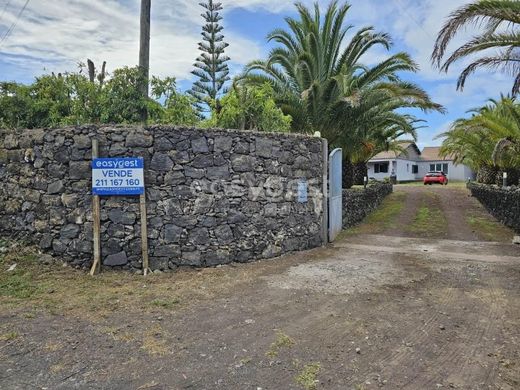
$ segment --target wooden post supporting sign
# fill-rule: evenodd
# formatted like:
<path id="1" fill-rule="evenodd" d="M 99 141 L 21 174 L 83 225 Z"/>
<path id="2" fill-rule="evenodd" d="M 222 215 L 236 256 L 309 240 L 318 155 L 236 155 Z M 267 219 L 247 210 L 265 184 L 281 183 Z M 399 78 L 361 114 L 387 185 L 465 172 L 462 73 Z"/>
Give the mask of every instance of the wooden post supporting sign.
<path id="1" fill-rule="evenodd" d="M 147 221 L 146 198 L 146 192 L 140 196 L 140 203 L 141 225 L 141 244 L 142 248 L 143 268 L 143 273 L 146 277 L 149 269 L 148 248 L 147 225 Z"/>
<path id="2" fill-rule="evenodd" d="M 92 206 L 93 214 L 93 241 L 94 261 L 90 273 L 92 276 L 101 269 L 101 249 L 100 232 L 101 228 L 100 217 L 100 197 L 97 195 L 93 195 L 93 202 Z M 98 139 L 92 139 L 92 160 L 97 159 L 99 154 L 98 145 Z"/>

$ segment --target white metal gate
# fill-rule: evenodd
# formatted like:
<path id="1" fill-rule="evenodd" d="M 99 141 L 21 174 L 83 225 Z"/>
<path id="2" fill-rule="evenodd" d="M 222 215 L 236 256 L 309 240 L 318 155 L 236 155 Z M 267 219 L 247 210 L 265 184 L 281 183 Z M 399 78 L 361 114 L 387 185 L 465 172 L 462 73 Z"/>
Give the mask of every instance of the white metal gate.
<path id="1" fill-rule="evenodd" d="M 342 203 L 342 149 L 336 149 L 329 155 L 329 236 L 329 241 L 333 242 L 341 231 L 343 222 Z"/>

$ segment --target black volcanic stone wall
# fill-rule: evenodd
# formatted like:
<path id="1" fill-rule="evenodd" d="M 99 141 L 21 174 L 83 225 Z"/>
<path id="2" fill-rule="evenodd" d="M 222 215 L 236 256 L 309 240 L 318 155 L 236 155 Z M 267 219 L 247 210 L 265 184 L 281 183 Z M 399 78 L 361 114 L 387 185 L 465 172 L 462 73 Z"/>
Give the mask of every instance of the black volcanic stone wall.
<path id="1" fill-rule="evenodd" d="M 322 246 L 323 201 L 322 196 L 323 157 L 321 139 L 295 135 L 187 128 L 157 127 L 144 128 L 127 126 L 103 127 L 84 126 L 49 130 L 0 130 L 0 235 L 25 239 L 79 267 L 90 266 L 92 259 L 91 139 L 99 139 L 100 157 L 144 157 L 145 165 L 150 263 L 152 269 L 167 270 L 182 266 L 201 267 L 275 257 L 287 252 Z M 141 270 L 139 197 L 103 197 L 101 201 L 102 237 L 102 255 L 104 265 Z M 309 199 L 307 203 L 298 203 L 296 194 L 297 182 L 303 178 L 309 183 Z"/>
<path id="2" fill-rule="evenodd" d="M 347 189 L 343 190 L 343 228 L 347 229 L 360 223 L 381 204 L 384 199 L 393 192 L 393 185 L 389 183 L 377 183 L 367 187 L 366 189 Z"/>
<path id="3" fill-rule="evenodd" d="M 496 186 L 473 183 L 469 183 L 468 187 L 474 197 L 479 200 L 492 215 L 504 224 L 512 228 L 518 233 L 520 233 L 520 188 L 515 186 L 504 188 Z"/>

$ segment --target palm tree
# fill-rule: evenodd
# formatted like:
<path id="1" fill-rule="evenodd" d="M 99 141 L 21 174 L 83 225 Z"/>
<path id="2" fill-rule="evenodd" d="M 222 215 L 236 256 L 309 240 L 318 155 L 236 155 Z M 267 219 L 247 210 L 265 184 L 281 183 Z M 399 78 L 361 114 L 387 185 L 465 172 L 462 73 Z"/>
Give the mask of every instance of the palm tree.
<path id="1" fill-rule="evenodd" d="M 450 16 L 439 33 L 432 56 L 432 62 L 443 71 L 447 72 L 454 63 L 473 55 L 481 55 L 463 70 L 458 80 L 457 89 L 463 90 L 468 77 L 479 69 L 484 68 L 501 71 L 514 77 L 514 82 L 512 90 L 513 94 L 517 94 L 520 89 L 520 35 L 518 31 L 518 25 L 520 21 L 520 0 L 479 0 L 455 10 Z M 474 37 L 456 50 L 446 59 L 448 46 L 460 30 L 472 24 L 480 26 L 483 30 L 480 35 Z M 489 49 L 495 49 L 495 53 L 488 53 Z"/>
<path id="2" fill-rule="evenodd" d="M 499 101 L 491 100 L 489 104 L 479 109 L 472 110 L 473 116 L 468 119 L 457 120 L 447 132 L 443 133 L 438 137 L 445 137 L 441 151 L 444 156 L 451 155 L 456 163 L 463 163 L 480 172 L 479 179 L 489 184 L 497 181 L 497 175 L 501 177 L 500 171 L 508 171 L 513 181 L 517 181 L 520 168 L 520 105 L 510 98 L 502 97 Z"/>
<path id="3" fill-rule="evenodd" d="M 392 118 L 403 125 L 407 120 L 395 111 L 400 108 L 420 108 L 424 110 L 442 110 L 441 106 L 432 102 L 426 93 L 415 85 L 401 80 L 399 76 L 400 72 L 416 72 L 419 66 L 405 53 L 398 53 L 371 67 L 361 62 L 367 52 L 378 46 L 389 50 L 392 43 L 389 35 L 375 32 L 371 26 L 358 30 L 350 41 L 346 42 L 346 35 L 353 27 L 344 23 L 351 5 L 345 3 L 341 5 L 335 0 L 330 3 L 323 17 L 317 2 L 313 12 L 300 3 L 295 4 L 300 18 L 285 18 L 289 30 L 277 29 L 267 36 L 269 40 L 278 43 L 265 61 L 255 61 L 248 65 L 244 78 L 245 83 L 271 84 L 275 93 L 277 102 L 284 112 L 293 118 L 292 131 L 303 133 L 321 132 L 332 146 L 344 147 L 346 160 L 351 161 L 356 148 L 363 148 L 358 135 L 377 122 L 383 134 L 386 127 L 396 125 L 389 119 L 385 122 L 382 117 Z M 405 124 L 402 129 L 410 128 Z"/>

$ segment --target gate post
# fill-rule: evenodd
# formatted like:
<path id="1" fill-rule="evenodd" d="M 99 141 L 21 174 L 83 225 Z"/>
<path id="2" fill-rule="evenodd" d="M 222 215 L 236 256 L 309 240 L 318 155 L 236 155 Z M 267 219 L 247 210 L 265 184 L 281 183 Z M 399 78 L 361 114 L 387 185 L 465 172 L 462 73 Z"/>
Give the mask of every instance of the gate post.
<path id="1" fill-rule="evenodd" d="M 328 181 L 329 165 L 329 161 L 328 142 L 325 138 L 322 141 L 323 165 L 322 188 L 322 206 L 323 210 L 322 233 L 322 237 L 323 245 L 328 245 L 329 217 L 329 210 Z"/>
<path id="2" fill-rule="evenodd" d="M 342 166 L 343 160 L 342 153 L 342 149 L 336 149 L 329 155 L 329 213 L 328 217 L 329 221 L 329 241 L 332 243 L 343 229 L 343 209 L 343 199 L 342 176 Z"/>

